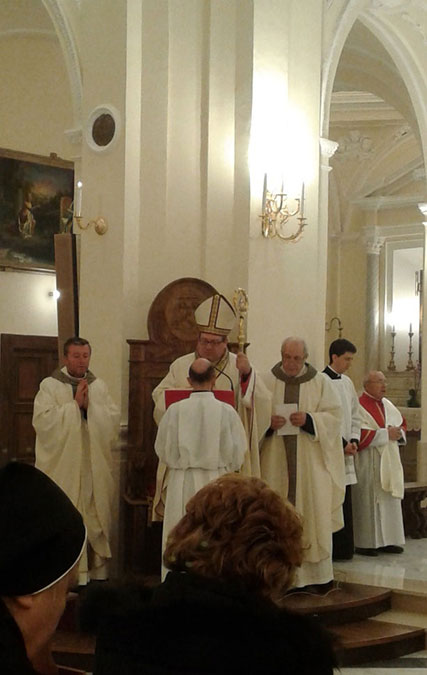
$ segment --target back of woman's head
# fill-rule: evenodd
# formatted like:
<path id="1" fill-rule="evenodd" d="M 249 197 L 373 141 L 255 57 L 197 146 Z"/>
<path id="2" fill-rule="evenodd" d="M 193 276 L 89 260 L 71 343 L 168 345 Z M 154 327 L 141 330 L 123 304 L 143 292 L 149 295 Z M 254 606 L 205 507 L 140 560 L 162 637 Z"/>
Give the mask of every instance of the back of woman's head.
<path id="1" fill-rule="evenodd" d="M 170 570 L 190 572 L 206 578 L 242 582 L 249 590 L 257 592 L 274 600 L 284 593 L 292 583 L 295 568 L 301 564 L 303 552 L 301 520 L 293 507 L 259 479 L 242 477 L 235 474 L 228 474 L 205 486 L 188 502 L 185 515 L 170 533 L 164 555 L 164 563 Z"/>

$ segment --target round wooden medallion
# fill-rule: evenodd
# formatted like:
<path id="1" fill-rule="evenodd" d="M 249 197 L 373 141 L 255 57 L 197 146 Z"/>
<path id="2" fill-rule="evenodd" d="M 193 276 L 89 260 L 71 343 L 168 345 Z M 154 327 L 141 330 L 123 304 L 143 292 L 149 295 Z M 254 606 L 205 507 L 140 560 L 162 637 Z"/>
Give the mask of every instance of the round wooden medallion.
<path id="1" fill-rule="evenodd" d="M 190 343 L 196 342 L 198 335 L 198 331 L 194 316 L 194 311 L 203 301 L 217 292 L 215 288 L 206 282 L 196 278 L 181 278 L 169 284 L 161 290 L 152 303 L 148 316 L 147 323 L 149 336 L 152 341 L 158 343 L 170 344 L 175 342 Z"/>
<path id="2" fill-rule="evenodd" d="M 115 120 L 110 113 L 101 113 L 94 121 L 92 127 L 92 137 L 97 146 L 104 147 L 110 144 L 114 137 L 116 128 Z"/>

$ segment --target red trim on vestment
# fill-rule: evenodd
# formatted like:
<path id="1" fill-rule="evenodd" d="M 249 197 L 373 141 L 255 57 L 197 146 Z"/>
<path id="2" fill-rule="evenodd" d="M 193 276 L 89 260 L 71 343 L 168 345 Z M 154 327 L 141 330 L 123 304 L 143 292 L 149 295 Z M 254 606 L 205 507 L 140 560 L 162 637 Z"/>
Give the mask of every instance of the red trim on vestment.
<path id="1" fill-rule="evenodd" d="M 373 430 L 361 429 L 361 435 L 359 443 L 358 448 L 359 451 L 364 449 L 370 445 L 375 437 L 376 431 Z"/>

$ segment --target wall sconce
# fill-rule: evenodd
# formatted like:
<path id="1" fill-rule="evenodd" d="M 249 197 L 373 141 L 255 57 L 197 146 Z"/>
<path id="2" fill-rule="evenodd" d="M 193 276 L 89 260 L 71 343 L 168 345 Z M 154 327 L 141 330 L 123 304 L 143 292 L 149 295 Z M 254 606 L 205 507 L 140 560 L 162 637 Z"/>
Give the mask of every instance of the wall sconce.
<path id="1" fill-rule="evenodd" d="M 325 322 L 325 331 L 329 332 L 331 329 L 334 322 L 336 321 L 338 326 L 339 338 L 343 337 L 342 336 L 343 328 L 340 318 L 338 316 L 334 316 L 329 322 Z"/>
<path id="2" fill-rule="evenodd" d="M 81 181 L 78 181 L 76 185 L 75 203 L 74 212 L 74 219 L 80 229 L 85 230 L 92 224 L 97 234 L 101 235 L 105 234 L 108 229 L 108 224 L 106 219 L 101 216 L 95 219 L 90 220 L 84 226 L 82 223 L 81 206 L 82 208 L 82 189 L 83 185 Z"/>
<path id="3" fill-rule="evenodd" d="M 304 214 L 304 182 L 302 184 L 300 197 L 293 199 L 288 197 L 288 194 L 283 191 L 283 184 L 281 192 L 275 193 L 268 191 L 266 186 L 267 176 L 265 175 L 264 180 L 263 203 L 262 215 L 258 216 L 261 218 L 262 235 L 266 238 L 272 238 L 276 236 L 285 241 L 295 243 L 301 238 L 303 230 L 307 223 Z M 291 219 L 296 217 L 298 226 L 295 232 L 289 234 L 285 234 L 285 229 Z M 292 199 L 297 205 L 292 209 L 289 203 Z"/>
<path id="4" fill-rule="evenodd" d="M 58 300 L 60 296 L 60 292 L 57 290 L 53 290 L 55 291 L 50 291 L 48 292 L 48 296 L 53 298 L 56 300 Z"/>

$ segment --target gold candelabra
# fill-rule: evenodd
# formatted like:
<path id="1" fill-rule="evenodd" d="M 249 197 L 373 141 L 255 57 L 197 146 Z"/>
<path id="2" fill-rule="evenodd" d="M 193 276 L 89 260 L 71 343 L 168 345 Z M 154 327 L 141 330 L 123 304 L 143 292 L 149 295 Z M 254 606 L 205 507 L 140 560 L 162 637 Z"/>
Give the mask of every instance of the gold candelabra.
<path id="1" fill-rule="evenodd" d="M 82 224 L 82 217 L 81 213 L 82 209 L 82 197 L 83 183 L 79 180 L 76 184 L 73 211 L 74 220 L 80 229 L 85 230 L 92 224 L 97 234 L 101 235 L 105 234 L 108 229 L 108 224 L 106 218 L 100 216 L 95 219 L 89 220 L 86 224 Z"/>
<path id="2" fill-rule="evenodd" d="M 101 235 L 105 234 L 108 228 L 108 224 L 105 218 L 101 217 L 95 219 L 89 220 L 84 226 L 82 223 L 82 216 L 74 216 L 74 219 L 80 229 L 85 230 L 92 224 L 97 234 Z"/>
<path id="3" fill-rule="evenodd" d="M 289 198 L 288 194 L 282 191 L 274 194 L 266 189 L 266 184 L 264 182 L 263 209 L 261 217 L 262 235 L 266 238 L 272 238 L 276 236 L 285 241 L 295 243 L 301 238 L 303 230 L 307 223 L 304 213 L 304 182 L 302 185 L 301 196 L 294 199 Z M 286 231 L 289 221 L 295 217 L 298 224 L 296 231 L 286 234 L 285 229 Z M 290 201 L 295 201 L 295 206 L 292 208 Z"/>

